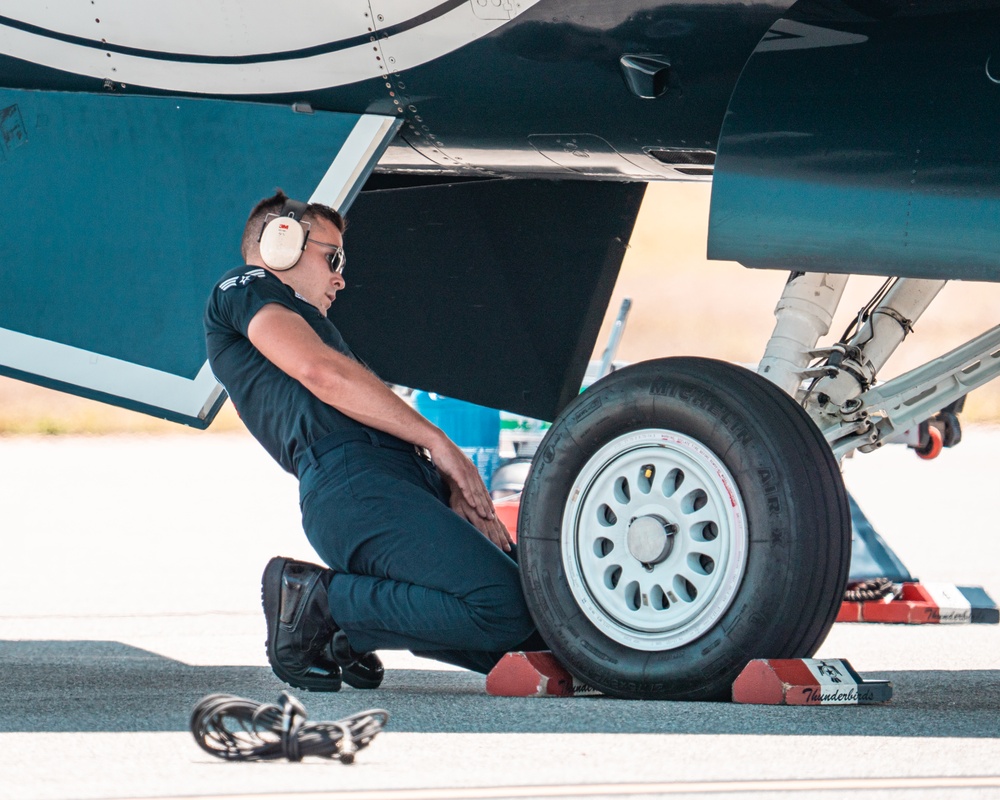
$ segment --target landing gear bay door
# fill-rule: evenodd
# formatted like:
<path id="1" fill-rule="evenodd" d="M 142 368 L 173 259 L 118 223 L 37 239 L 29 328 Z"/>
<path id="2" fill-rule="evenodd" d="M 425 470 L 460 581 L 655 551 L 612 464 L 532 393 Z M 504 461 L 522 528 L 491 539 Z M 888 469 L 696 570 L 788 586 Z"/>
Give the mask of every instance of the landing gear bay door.
<path id="1" fill-rule="evenodd" d="M 996 3 L 843 3 L 800 0 L 768 32 L 747 64 L 732 97 L 721 134 L 713 181 L 708 257 L 736 261 L 751 267 L 823 273 L 860 273 L 930 279 L 1000 281 L 997 254 L 1000 249 L 1000 158 L 995 142 L 1000 122 L 1000 50 L 996 36 L 1000 13 Z"/>
<path id="2" fill-rule="evenodd" d="M 240 262 L 240 240 L 246 216 L 256 201 L 280 187 L 290 196 L 330 204 L 345 212 L 399 126 L 398 120 L 386 117 L 313 111 L 305 106 L 277 106 L 227 101 L 34 91 L 0 90 L 0 170 L 9 204 L 0 269 L 4 300 L 0 304 L 0 373 L 204 429 L 211 422 L 226 396 L 207 365 L 201 319 L 205 301 L 217 276 Z"/>

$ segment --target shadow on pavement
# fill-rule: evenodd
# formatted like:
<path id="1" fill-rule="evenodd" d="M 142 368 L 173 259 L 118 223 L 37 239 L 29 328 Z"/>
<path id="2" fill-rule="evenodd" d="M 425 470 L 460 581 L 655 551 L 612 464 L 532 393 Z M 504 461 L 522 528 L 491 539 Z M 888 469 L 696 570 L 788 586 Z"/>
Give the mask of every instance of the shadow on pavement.
<path id="1" fill-rule="evenodd" d="M 313 720 L 334 720 L 368 707 L 386 708 L 392 716 L 387 730 L 399 732 L 518 733 L 615 733 L 937 737 L 1000 738 L 1000 670 L 888 672 L 870 676 L 894 681 L 895 699 L 887 706 L 802 708 L 703 703 L 625 701 L 608 698 L 495 698 L 485 695 L 483 676 L 462 671 L 392 670 L 379 690 L 361 692 L 347 687 L 338 694 L 319 694 L 295 691 Z M 114 641 L 0 641 L 0 732 L 78 732 L 187 731 L 190 709 L 205 694 L 229 693 L 259 701 L 274 701 L 284 687 L 267 668 L 239 666 L 192 666 Z"/>

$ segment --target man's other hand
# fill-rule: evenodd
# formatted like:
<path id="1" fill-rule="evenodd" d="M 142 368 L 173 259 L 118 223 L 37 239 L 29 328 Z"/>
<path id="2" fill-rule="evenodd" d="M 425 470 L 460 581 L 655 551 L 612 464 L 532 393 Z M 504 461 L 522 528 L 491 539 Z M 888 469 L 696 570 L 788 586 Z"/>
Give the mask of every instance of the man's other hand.
<path id="1" fill-rule="evenodd" d="M 505 551 L 510 551 L 513 540 L 505 525 L 496 515 L 492 501 L 478 470 L 468 457 L 446 437 L 443 442 L 430 448 L 431 456 L 450 492 L 450 506 L 457 514 L 471 523 L 496 545 Z"/>

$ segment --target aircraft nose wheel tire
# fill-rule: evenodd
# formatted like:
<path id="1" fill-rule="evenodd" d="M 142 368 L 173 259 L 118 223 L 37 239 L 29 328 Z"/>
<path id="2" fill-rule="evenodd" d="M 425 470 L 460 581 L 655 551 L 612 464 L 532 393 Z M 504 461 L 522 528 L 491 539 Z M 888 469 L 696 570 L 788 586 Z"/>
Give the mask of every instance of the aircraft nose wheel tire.
<path id="1" fill-rule="evenodd" d="M 695 358 L 674 358 L 645 362 L 622 369 L 590 387 L 564 410 L 541 443 L 522 497 L 518 527 L 521 575 L 529 608 L 545 641 L 576 677 L 609 695 L 647 699 L 728 699 L 735 678 L 750 659 L 809 657 L 819 647 L 834 621 L 848 575 L 851 531 L 847 497 L 836 460 L 815 425 L 792 399 L 757 374 L 724 362 Z"/>

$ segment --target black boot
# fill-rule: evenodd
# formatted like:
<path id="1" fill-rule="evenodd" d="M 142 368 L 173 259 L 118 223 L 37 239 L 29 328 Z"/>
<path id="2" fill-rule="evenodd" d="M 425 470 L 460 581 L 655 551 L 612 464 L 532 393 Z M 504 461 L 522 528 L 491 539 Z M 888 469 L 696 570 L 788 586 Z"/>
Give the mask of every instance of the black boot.
<path id="1" fill-rule="evenodd" d="M 328 647 L 337 628 L 329 611 L 328 589 L 332 572 L 316 565 L 276 556 L 269 561 L 262 578 L 262 600 L 267 628 L 266 652 L 274 673 L 283 681 L 294 687 L 311 691 L 335 692 L 341 689 L 342 668 L 330 655 Z"/>
<path id="2" fill-rule="evenodd" d="M 333 659 L 342 669 L 343 681 L 357 689 L 375 689 L 379 687 L 384 677 L 384 667 L 375 652 L 358 653 L 351 648 L 347 638 L 343 631 L 337 631 L 332 638 L 330 649 Z"/>

